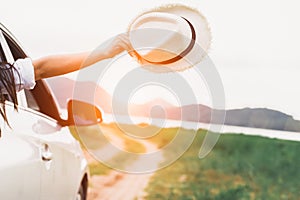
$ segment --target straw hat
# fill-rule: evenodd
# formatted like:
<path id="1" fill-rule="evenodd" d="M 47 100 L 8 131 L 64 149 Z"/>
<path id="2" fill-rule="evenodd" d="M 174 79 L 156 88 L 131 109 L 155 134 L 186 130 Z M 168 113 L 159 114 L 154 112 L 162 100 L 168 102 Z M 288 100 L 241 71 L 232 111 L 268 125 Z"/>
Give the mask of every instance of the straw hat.
<path id="1" fill-rule="evenodd" d="M 192 67 L 201 61 L 207 54 L 211 41 L 211 35 L 208 23 L 203 15 L 197 10 L 181 4 L 170 4 L 152 9 L 141 14 L 132 21 L 128 28 L 129 39 L 134 51 L 131 55 L 138 58 L 140 64 L 145 68 L 151 71 L 159 73 L 175 71 L 180 71 Z"/>

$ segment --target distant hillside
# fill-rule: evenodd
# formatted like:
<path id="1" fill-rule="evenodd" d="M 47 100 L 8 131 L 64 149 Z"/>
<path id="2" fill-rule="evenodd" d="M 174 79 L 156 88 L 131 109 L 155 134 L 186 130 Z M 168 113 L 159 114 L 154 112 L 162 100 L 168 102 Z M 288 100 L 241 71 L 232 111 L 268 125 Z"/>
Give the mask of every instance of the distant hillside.
<path id="1" fill-rule="evenodd" d="M 211 121 L 212 112 L 218 116 L 222 116 L 223 110 L 214 110 L 207 106 L 198 104 L 188 105 L 177 107 L 161 99 L 155 99 L 142 105 L 128 105 L 129 114 L 133 116 L 138 116 L 158 118 L 164 118 L 176 120 L 182 120 L 207 123 L 218 123 L 218 121 Z M 281 112 L 265 108 L 245 108 L 241 109 L 226 110 L 225 124 L 230 125 L 279 130 L 292 131 L 300 132 L 300 121 L 294 120 L 292 116 L 286 114 Z M 94 103 L 100 107 L 105 113 L 112 113 L 112 98 L 104 89 L 92 82 L 76 82 L 76 99 L 86 101 L 95 100 L 89 103 Z M 68 99 L 74 98 L 73 93 L 75 82 L 67 78 L 59 77 L 55 77 L 47 80 L 59 103 L 62 108 L 66 108 L 66 104 Z M 127 111 L 114 110 L 114 114 L 127 114 Z"/>
<path id="2" fill-rule="evenodd" d="M 245 108 L 241 109 L 226 110 L 225 124 L 228 125 L 250 127 L 257 128 L 270 129 L 290 131 L 300 132 L 300 121 L 295 120 L 292 116 L 286 114 L 281 112 L 265 108 Z M 198 122 L 207 123 L 219 123 L 225 111 L 219 110 L 214 110 L 204 105 L 196 104 L 194 105 L 188 105 L 180 107 L 167 107 L 161 106 L 165 110 L 153 109 L 151 117 L 174 119 L 175 120 L 181 120 Z M 151 116 L 146 113 L 151 113 L 148 108 L 143 111 L 143 114 L 137 112 L 136 115 L 141 116 Z M 214 121 L 211 120 L 212 113 L 213 111 L 216 120 Z M 139 110 L 143 110 L 140 107 Z M 143 107 L 142 105 L 139 106 Z"/>
<path id="3" fill-rule="evenodd" d="M 300 121 L 294 120 L 295 119 L 291 116 L 281 112 L 265 108 L 245 108 L 243 109 L 228 110 L 226 113 L 226 117 L 225 124 L 230 125 L 231 125 L 260 128 L 269 129 L 292 131 L 300 132 Z"/>

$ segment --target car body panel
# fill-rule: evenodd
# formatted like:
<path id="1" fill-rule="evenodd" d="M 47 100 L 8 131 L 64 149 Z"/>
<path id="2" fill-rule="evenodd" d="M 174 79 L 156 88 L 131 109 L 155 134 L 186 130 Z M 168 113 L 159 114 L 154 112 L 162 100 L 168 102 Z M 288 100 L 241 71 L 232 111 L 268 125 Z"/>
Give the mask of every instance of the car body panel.
<path id="1" fill-rule="evenodd" d="M 75 200 L 82 181 L 88 173 L 87 161 L 85 159 L 79 143 L 71 134 L 65 120 L 60 118 L 59 110 L 52 94 L 44 80 L 38 80 L 34 89 L 26 92 L 18 93 L 18 100 L 21 104 L 16 112 L 11 102 L 6 102 L 6 112 L 9 125 L 5 123 L 2 117 L 0 117 L 1 136 L 0 141 L 0 199 L 11 200 L 18 200 L 22 199 L 27 200 Z M 1 59 L 7 57 L 15 59 L 28 57 L 23 50 L 12 34 L 0 23 L 0 31 L 2 32 L 11 52 L 5 50 L 5 55 L 0 55 Z M 33 99 L 39 111 L 34 111 L 27 103 L 32 101 Z"/>
<path id="2" fill-rule="evenodd" d="M 39 200 L 39 195 L 40 187 L 41 163 L 39 159 L 39 152 L 38 147 L 31 143 L 32 142 L 25 141 L 17 136 L 10 134 L 3 134 L 3 135 L 0 141 L 0 161 L 1 159 L 0 168 L 0 195 L 1 199 L 13 200 L 20 199 L 26 199 Z"/>
<path id="3" fill-rule="evenodd" d="M 0 142 L 0 195 L 1 199 L 39 199 L 43 200 L 50 199 L 64 200 L 69 199 L 74 199 L 83 177 L 87 170 L 87 163 L 82 152 L 79 144 L 70 133 L 68 127 L 62 127 L 42 114 L 34 114 L 38 112 L 32 110 L 19 108 L 16 112 L 11 104 L 7 104 L 6 107 L 8 119 L 11 127 L 4 125 L 3 132 Z M 51 161 L 44 161 L 42 156 L 44 145 L 47 145 L 52 155 Z M 2 119 L 2 124 L 5 122 Z"/>

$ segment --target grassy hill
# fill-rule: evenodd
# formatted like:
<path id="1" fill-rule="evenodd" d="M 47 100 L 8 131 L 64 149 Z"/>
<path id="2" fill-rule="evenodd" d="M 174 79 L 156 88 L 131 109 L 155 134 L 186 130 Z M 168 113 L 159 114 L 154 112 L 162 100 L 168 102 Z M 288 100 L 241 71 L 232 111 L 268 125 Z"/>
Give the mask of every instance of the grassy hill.
<path id="1" fill-rule="evenodd" d="M 222 135 L 211 153 L 206 158 L 199 160 L 198 155 L 199 149 L 202 143 L 204 135 L 204 131 L 198 131 L 195 141 L 186 153 L 172 165 L 157 172 L 153 177 L 146 191 L 148 194 L 147 199 L 197 200 L 209 200 L 213 199 L 222 200 L 230 200 L 251 199 L 255 200 L 276 199 L 294 199 L 296 200 L 300 198 L 300 172 L 299 168 L 300 164 L 300 142 L 285 141 L 265 138 L 256 136 L 234 135 Z M 176 129 L 165 129 L 166 134 L 160 139 L 156 138 L 153 142 L 164 141 L 169 141 L 167 137 L 172 137 L 173 133 L 176 133 Z"/>

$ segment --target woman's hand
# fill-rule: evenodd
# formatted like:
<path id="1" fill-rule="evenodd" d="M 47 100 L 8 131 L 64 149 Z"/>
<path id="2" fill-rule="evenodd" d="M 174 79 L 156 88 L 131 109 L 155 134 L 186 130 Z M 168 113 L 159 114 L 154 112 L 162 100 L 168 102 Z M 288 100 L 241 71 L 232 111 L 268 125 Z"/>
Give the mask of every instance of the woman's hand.
<path id="1" fill-rule="evenodd" d="M 119 54 L 125 50 L 126 50 L 128 54 L 132 57 L 140 64 L 147 64 L 147 62 L 139 55 L 137 53 L 132 46 L 129 41 L 129 39 L 128 34 L 121 34 L 117 36 L 104 50 L 105 53 L 107 58 L 112 58 Z"/>
<path id="2" fill-rule="evenodd" d="M 108 58 L 112 58 L 126 50 L 129 54 L 131 54 L 133 50 L 133 49 L 129 41 L 128 35 L 126 34 L 118 34 L 114 39 L 108 46 L 103 49 L 104 53 L 104 55 Z"/>
<path id="3" fill-rule="evenodd" d="M 90 53 L 85 60 L 83 68 L 84 67 L 89 66 L 99 61 L 106 59 L 112 58 L 121 53 L 124 51 L 128 51 L 126 52 L 132 56 L 132 57 L 137 58 L 136 52 L 133 49 L 129 41 L 128 35 L 126 34 L 119 34 L 108 44 L 105 45 L 107 46 L 101 46 L 95 50 L 91 52 Z"/>

